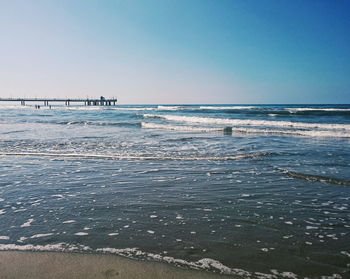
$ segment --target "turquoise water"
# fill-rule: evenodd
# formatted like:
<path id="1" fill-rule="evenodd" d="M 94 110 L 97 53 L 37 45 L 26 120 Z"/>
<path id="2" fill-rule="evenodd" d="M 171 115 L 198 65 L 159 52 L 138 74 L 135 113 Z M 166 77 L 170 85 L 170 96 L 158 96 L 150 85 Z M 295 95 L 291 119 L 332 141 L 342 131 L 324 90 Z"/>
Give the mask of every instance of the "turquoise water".
<path id="1" fill-rule="evenodd" d="M 135 258 L 164 261 L 190 268 L 201 268 L 245 278 L 320 278 L 325 275 L 334 278 L 349 278 L 350 274 L 350 170 L 350 105 L 318 105 L 257 105 L 127 106 L 105 107 L 63 106 L 43 107 L 39 110 L 33 107 L 7 106 L 2 104 L 0 111 L 0 249 L 70 251 L 96 253 L 113 253 Z"/>

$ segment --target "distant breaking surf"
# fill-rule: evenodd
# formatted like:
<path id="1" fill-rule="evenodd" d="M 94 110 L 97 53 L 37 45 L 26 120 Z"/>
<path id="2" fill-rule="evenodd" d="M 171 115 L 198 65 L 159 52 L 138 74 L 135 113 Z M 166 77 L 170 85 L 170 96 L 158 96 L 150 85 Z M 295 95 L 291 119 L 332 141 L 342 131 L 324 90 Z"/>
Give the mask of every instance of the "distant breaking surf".
<path id="1" fill-rule="evenodd" d="M 104 159 L 129 160 L 177 160 L 190 161 L 213 160 L 230 160 L 259 157 L 271 155 L 271 153 L 265 152 L 256 152 L 226 156 L 205 156 L 195 157 L 187 156 L 189 157 L 179 156 L 141 156 L 119 155 L 90 154 L 66 153 L 60 153 L 26 152 L 15 152 L 11 153 L 5 152 L 0 154 L 0 156 L 31 156 L 56 157 L 79 158 Z"/>

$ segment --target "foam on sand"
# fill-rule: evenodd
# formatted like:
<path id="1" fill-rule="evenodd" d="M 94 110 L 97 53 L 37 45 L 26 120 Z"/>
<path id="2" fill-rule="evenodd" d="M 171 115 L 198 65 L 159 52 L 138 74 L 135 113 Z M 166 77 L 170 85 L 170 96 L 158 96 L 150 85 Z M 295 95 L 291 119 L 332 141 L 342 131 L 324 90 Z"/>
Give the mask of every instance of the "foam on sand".
<path id="1" fill-rule="evenodd" d="M 163 263 L 153 262 L 144 262 L 111 255 L 82 254 L 72 253 L 42 252 L 39 253 L 35 252 L 1 251 L 0 256 L 1 267 L 0 274 L 0 278 L 17 278 L 40 279 L 49 278 L 53 279 L 60 278 L 97 278 L 118 278 L 123 279 L 143 278 L 147 279 L 168 278 L 178 279 L 215 278 L 224 278 L 218 275 L 199 271 L 181 269 Z"/>
<path id="2" fill-rule="evenodd" d="M 268 274 L 257 272 L 253 273 L 242 269 L 228 267 L 216 260 L 208 258 L 204 258 L 194 262 L 167 256 L 142 251 L 137 248 L 126 248 L 122 249 L 110 248 L 99 248 L 95 250 L 87 246 L 64 243 L 58 243 L 56 244 L 38 245 L 26 244 L 28 245 L 5 244 L 0 244 L 0 262 L 5 268 L 0 270 L 0 278 L 5 277 L 9 274 L 14 278 L 85 278 L 115 278 L 106 276 L 106 271 L 113 271 L 116 278 L 143 278 L 147 279 L 168 278 L 223 278 L 229 275 L 229 278 L 275 279 L 288 278 L 298 278 L 294 273 L 287 271 L 282 271 L 273 270 Z M 90 254 L 84 254 L 81 252 L 87 252 Z M 215 273 L 202 271 L 214 271 Z M 182 269 L 175 268 L 180 266 Z M 96 252 L 100 254 L 92 254 Z M 12 275 L 16 273 L 16 277 Z"/>

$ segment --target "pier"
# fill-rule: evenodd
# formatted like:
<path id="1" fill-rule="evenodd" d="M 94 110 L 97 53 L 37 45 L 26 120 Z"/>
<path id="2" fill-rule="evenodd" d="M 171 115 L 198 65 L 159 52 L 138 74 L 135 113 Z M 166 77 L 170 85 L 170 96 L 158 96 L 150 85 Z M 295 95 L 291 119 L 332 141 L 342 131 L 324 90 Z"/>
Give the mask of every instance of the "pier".
<path id="1" fill-rule="evenodd" d="M 80 103 L 85 105 L 86 106 L 115 106 L 117 102 L 117 98 L 115 98 L 107 99 L 102 96 L 98 99 L 93 99 L 85 98 L 87 99 L 77 98 L 0 98 L 0 102 L 20 102 L 21 105 L 24 106 L 29 102 L 42 102 L 44 106 L 49 106 L 50 103 L 63 103 L 67 106 L 68 106 L 72 103 Z"/>

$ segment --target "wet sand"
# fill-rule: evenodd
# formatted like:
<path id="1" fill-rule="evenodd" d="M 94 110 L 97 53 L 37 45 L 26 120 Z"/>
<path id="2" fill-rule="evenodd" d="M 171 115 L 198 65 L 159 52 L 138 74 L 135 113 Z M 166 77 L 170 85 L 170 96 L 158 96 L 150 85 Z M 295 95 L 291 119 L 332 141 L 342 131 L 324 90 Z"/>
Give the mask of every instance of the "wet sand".
<path id="1" fill-rule="evenodd" d="M 199 278 L 206 279 L 235 278 L 231 276 L 226 276 L 200 271 L 177 268 L 166 264 L 155 262 L 146 262 L 124 258 L 119 256 L 111 255 L 84 254 L 70 253 L 41 252 L 0 251 L 0 278 L 5 279 L 16 278 L 27 279 L 31 279 L 80 278 L 84 279 L 93 278 L 100 278 L 137 279 L 141 278 L 152 279 L 171 279 L 195 279 Z"/>

